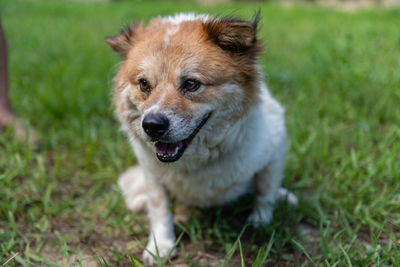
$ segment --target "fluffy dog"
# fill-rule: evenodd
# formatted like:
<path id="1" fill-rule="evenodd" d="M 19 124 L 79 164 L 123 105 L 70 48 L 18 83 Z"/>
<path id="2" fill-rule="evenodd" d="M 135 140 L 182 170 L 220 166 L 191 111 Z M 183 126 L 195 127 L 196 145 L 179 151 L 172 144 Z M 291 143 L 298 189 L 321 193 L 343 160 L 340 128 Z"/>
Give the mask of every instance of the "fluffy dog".
<path id="1" fill-rule="evenodd" d="M 117 115 L 135 152 L 139 165 L 131 168 L 119 177 L 119 184 L 129 209 L 137 211 L 146 205 L 150 222 L 150 237 L 142 258 L 148 263 L 154 262 L 152 254 L 159 254 L 162 258 L 174 253 L 175 236 L 173 226 L 173 215 L 170 210 L 170 197 L 190 205 L 205 207 L 229 203 L 252 190 L 256 195 L 253 211 L 247 221 L 260 225 L 270 223 L 275 202 L 279 197 L 286 196 L 294 203 L 297 198 L 281 187 L 286 146 L 286 136 L 284 110 L 269 92 L 263 80 L 257 58 L 262 49 L 261 43 L 256 35 L 259 14 L 251 21 L 228 18 L 213 18 L 206 15 L 178 14 L 170 17 L 154 18 L 146 27 L 142 24 L 126 28 L 117 36 L 106 38 L 107 43 L 124 59 L 115 78 L 114 101 Z"/>

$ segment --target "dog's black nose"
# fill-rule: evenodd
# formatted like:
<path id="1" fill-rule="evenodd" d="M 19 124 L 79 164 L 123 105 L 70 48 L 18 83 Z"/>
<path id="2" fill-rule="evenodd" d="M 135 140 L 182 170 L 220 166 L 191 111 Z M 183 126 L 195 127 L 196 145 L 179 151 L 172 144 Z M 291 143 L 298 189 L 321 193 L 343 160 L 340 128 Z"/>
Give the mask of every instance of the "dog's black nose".
<path id="1" fill-rule="evenodd" d="M 164 135 L 167 130 L 168 130 L 169 124 L 169 120 L 164 116 L 160 114 L 150 114 L 146 115 L 142 122 L 142 126 L 145 132 L 151 137 L 157 139 Z"/>

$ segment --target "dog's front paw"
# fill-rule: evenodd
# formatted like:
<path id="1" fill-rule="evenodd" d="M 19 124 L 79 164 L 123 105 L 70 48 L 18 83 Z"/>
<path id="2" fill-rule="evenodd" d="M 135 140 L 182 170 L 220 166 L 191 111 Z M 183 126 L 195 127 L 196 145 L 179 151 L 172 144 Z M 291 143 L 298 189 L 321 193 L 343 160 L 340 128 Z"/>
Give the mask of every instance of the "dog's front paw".
<path id="1" fill-rule="evenodd" d="M 132 167 L 119 176 L 118 183 L 124 197 L 127 208 L 135 212 L 138 212 L 144 209 L 145 207 L 147 197 L 146 190 L 145 181 L 142 169 L 138 166 L 134 166 L 136 167 Z"/>
<path id="2" fill-rule="evenodd" d="M 155 243 L 154 240 L 150 240 L 146 247 L 146 248 L 142 255 L 143 262 L 147 265 L 151 265 L 149 266 L 155 265 L 158 261 L 160 259 L 162 260 L 168 257 L 173 258 L 176 254 L 176 249 L 174 248 L 175 240 L 171 240 L 167 239 L 169 240 L 160 240 Z"/>
<path id="3" fill-rule="evenodd" d="M 262 208 L 264 209 L 258 208 L 257 208 L 251 213 L 247 219 L 247 223 L 251 224 L 252 226 L 257 228 L 269 224 L 272 218 L 273 209 L 270 207 L 266 208 Z"/>
<path id="4" fill-rule="evenodd" d="M 140 194 L 136 195 L 124 195 L 125 197 L 125 203 L 128 209 L 134 212 L 139 212 L 145 209 L 146 199 L 147 201 L 147 195 L 145 194 Z"/>

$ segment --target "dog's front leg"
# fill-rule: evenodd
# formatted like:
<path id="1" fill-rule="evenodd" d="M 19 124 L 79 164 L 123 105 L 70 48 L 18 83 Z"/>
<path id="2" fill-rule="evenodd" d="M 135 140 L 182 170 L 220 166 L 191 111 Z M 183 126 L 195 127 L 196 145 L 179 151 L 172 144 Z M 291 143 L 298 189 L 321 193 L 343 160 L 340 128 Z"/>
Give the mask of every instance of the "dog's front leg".
<path id="1" fill-rule="evenodd" d="M 277 199 L 287 199 L 290 204 L 297 205 L 298 201 L 295 195 L 284 188 L 281 188 L 281 184 L 283 176 L 283 154 L 282 156 L 274 158 L 271 161 L 265 168 L 255 175 L 256 197 L 255 201 L 255 205 L 253 211 L 248 218 L 248 222 L 253 224 L 256 227 L 267 224 L 271 221 L 273 213 L 275 203 Z"/>
<path id="2" fill-rule="evenodd" d="M 273 213 L 274 207 L 276 201 L 279 196 L 279 189 L 280 189 L 283 176 L 284 160 L 284 148 L 279 151 L 280 153 L 275 154 L 267 165 L 259 172 L 255 176 L 255 183 L 256 195 L 254 208 L 247 221 L 251 223 L 256 227 L 267 224 L 271 221 Z"/>
<path id="3" fill-rule="evenodd" d="M 163 258 L 167 257 L 171 253 L 171 257 L 175 255 L 175 250 L 171 252 L 175 243 L 176 238 L 175 237 L 173 225 L 173 215 L 170 209 L 169 199 L 163 187 L 156 180 L 156 178 L 151 175 L 147 175 L 146 179 L 147 195 L 147 202 L 148 214 L 150 222 L 150 231 L 149 240 L 146 249 L 143 253 L 143 259 L 146 263 L 151 265 L 157 262 L 153 255 Z"/>
<path id="4" fill-rule="evenodd" d="M 257 227 L 268 224 L 272 217 L 275 202 L 278 196 L 278 191 L 281 184 L 282 174 L 281 170 L 275 169 L 279 166 L 273 166 L 269 165 L 261 171 L 255 175 L 255 181 L 256 193 L 254 206 L 253 211 L 248 218 L 248 222 L 253 224 L 253 226 Z"/>

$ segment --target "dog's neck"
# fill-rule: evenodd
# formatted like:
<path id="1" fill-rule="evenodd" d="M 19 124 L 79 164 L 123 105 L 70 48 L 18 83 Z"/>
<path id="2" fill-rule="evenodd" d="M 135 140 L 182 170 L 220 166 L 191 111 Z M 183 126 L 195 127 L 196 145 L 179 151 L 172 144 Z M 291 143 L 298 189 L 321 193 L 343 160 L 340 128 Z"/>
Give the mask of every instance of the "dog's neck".
<path id="1" fill-rule="evenodd" d="M 192 141 L 191 148 L 196 152 L 194 156 L 186 154 L 179 161 L 175 163 L 177 168 L 181 169 L 183 171 L 191 171 L 203 168 L 212 164 L 218 164 L 218 162 L 236 153 L 240 153 L 241 146 L 245 146 L 248 141 L 252 138 L 248 135 L 252 132 L 245 129 L 248 128 L 253 128 L 257 123 L 257 115 L 259 112 L 260 104 L 258 103 L 250 109 L 243 117 L 234 122 L 227 124 L 219 124 L 224 126 L 217 129 L 210 126 L 203 129 L 206 133 L 200 134 Z"/>

